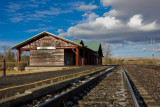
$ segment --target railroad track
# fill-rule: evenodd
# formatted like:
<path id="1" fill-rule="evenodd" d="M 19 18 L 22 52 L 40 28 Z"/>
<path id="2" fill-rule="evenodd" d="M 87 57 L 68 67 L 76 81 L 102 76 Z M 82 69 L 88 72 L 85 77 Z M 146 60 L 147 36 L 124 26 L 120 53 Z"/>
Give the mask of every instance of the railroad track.
<path id="1" fill-rule="evenodd" d="M 8 98 L 12 96 L 17 95 L 24 93 L 26 92 L 24 91 L 34 88 L 36 88 L 47 85 L 48 84 L 54 84 L 54 83 L 63 81 L 69 79 L 76 78 L 82 76 L 91 74 L 91 73 L 99 71 L 106 68 L 107 67 L 103 66 L 101 67 L 96 67 L 92 68 L 88 67 L 86 70 L 86 68 L 82 68 L 84 69 L 82 72 L 82 69 L 77 69 L 78 72 L 75 72 L 77 71 L 71 69 L 72 72 L 68 71 L 67 70 L 62 72 L 58 71 L 56 71 L 60 73 L 58 74 L 59 73 L 44 72 L 45 78 L 44 77 L 42 74 L 38 74 L 38 72 L 37 75 L 35 74 L 16 76 L 10 76 L 3 78 L 1 78 L 0 91 L 0 100 Z M 63 73 L 65 72 L 71 72 L 69 73 Z M 11 87 L 10 85 L 11 83 Z M 1 100 L 0 102 L 1 104 Z M 33 75 L 35 76 L 32 76 Z M 38 78 L 37 76 L 38 75 Z M 46 78 L 47 77 L 49 78 Z M 29 81 L 31 82 L 28 82 Z M 20 84 L 17 84 L 18 83 Z"/>
<path id="2" fill-rule="evenodd" d="M 146 107 L 145 103 L 138 103 L 140 102 L 144 102 L 139 99 L 137 101 L 137 95 L 136 97 L 134 93 L 135 89 L 132 88 L 132 84 L 130 84 L 130 80 L 127 75 L 125 71 L 126 70 L 121 67 L 117 67 L 119 68 L 112 67 L 95 75 L 91 77 L 86 77 L 82 80 L 77 80 L 69 86 L 64 89 L 57 91 L 59 92 L 54 92 L 43 97 L 37 100 L 35 100 L 31 103 L 23 106 L 27 107 L 26 106 L 51 107 L 56 106 L 56 107 L 60 106 L 69 107 L 73 106 L 74 107 L 103 107 L 110 106 L 108 107 L 117 106 L 123 106 Z"/>

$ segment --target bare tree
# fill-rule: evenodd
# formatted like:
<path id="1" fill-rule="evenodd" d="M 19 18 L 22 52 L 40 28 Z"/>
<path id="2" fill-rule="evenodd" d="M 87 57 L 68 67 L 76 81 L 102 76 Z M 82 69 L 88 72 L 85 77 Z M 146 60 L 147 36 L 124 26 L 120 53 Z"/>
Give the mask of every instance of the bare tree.
<path id="1" fill-rule="evenodd" d="M 6 61 L 11 61 L 11 62 L 15 61 L 15 53 L 11 50 L 9 46 L 2 46 L 4 59 L 8 60 Z"/>
<path id="2" fill-rule="evenodd" d="M 108 44 L 106 47 L 105 62 L 107 64 L 111 64 L 112 62 L 111 57 L 110 59 L 111 55 L 111 46 Z"/>
<path id="3" fill-rule="evenodd" d="M 104 58 L 103 63 L 106 64 L 112 64 L 113 62 L 111 58 L 111 53 L 112 49 L 111 51 L 111 45 L 106 42 L 103 42 L 103 43 L 102 47 L 103 45 L 102 49 L 105 54 L 104 53 L 104 57 L 103 60 Z"/>

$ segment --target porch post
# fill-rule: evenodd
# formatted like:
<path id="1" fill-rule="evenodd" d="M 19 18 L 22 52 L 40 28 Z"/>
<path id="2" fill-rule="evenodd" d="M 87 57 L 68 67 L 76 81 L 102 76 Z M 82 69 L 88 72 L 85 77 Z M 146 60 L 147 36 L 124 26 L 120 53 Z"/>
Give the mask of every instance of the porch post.
<path id="1" fill-rule="evenodd" d="M 99 64 L 99 55 L 98 57 L 98 66 Z"/>
<path id="2" fill-rule="evenodd" d="M 102 65 L 102 57 L 100 57 L 100 65 Z"/>
<path id="3" fill-rule="evenodd" d="M 17 62 L 20 62 L 21 58 L 21 50 L 19 48 L 18 51 Z"/>
<path id="4" fill-rule="evenodd" d="M 96 55 L 94 55 L 94 65 L 96 65 Z"/>
<path id="5" fill-rule="evenodd" d="M 88 51 L 88 62 L 87 60 L 89 66 L 90 63 L 90 55 Z"/>
<path id="6" fill-rule="evenodd" d="M 90 65 L 92 65 L 92 54 L 90 52 Z"/>
<path id="7" fill-rule="evenodd" d="M 77 46 L 76 51 L 76 66 L 79 66 L 79 50 Z"/>
<path id="8" fill-rule="evenodd" d="M 85 50 L 83 50 L 82 57 L 82 66 L 86 65 L 85 64 Z"/>

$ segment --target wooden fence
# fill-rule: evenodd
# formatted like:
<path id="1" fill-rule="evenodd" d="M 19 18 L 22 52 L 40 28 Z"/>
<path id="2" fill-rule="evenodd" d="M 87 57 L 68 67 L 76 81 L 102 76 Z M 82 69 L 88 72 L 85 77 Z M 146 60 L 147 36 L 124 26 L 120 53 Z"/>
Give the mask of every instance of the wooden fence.
<path id="1" fill-rule="evenodd" d="M 6 61 L 4 60 L 0 60 L 0 63 L 2 63 L 2 69 L 1 68 L 0 71 L 2 70 L 2 75 L 2 76 L 6 76 Z"/>

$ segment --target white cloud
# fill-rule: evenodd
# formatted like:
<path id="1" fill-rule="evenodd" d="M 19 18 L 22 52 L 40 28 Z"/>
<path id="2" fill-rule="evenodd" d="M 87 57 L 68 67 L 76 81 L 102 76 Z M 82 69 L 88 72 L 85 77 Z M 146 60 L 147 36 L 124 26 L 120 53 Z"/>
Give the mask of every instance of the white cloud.
<path id="1" fill-rule="evenodd" d="M 16 45 L 14 44 L 18 42 L 13 41 L 4 41 L 0 40 L 0 48 L 3 46 L 11 46 Z"/>
<path id="2" fill-rule="evenodd" d="M 99 7 L 97 5 L 89 4 L 87 5 L 83 4 L 81 5 L 78 7 L 77 6 L 77 10 L 84 11 L 93 10 Z"/>
<path id="3" fill-rule="evenodd" d="M 62 29 L 58 29 L 58 33 L 63 33 L 65 31 Z"/>
<path id="4" fill-rule="evenodd" d="M 153 49 L 153 51 L 158 52 L 160 52 L 160 48 L 155 48 L 157 49 Z"/>
<path id="5" fill-rule="evenodd" d="M 39 1 L 35 0 L 32 0 L 28 1 L 20 1 L 16 3 L 14 3 L 10 2 L 6 8 L 7 9 L 3 9 L 7 11 L 5 12 L 8 12 L 8 16 L 10 21 L 14 23 L 22 21 L 26 21 L 25 22 L 32 20 L 41 20 L 45 21 L 46 17 L 47 19 L 49 15 L 50 17 L 48 18 L 52 18 L 57 15 L 62 14 L 68 13 L 72 12 L 75 8 L 74 9 L 72 8 L 63 9 L 61 8 L 56 8 L 53 6 L 49 6 L 45 5 L 49 0 L 41 0 Z M 41 10 L 42 9 L 38 9 L 36 8 L 40 8 L 42 7 L 46 7 L 45 9 Z M 43 3 L 44 5 L 42 5 Z"/>
<path id="6" fill-rule="evenodd" d="M 12 3 L 8 3 L 10 4 L 6 7 L 9 8 L 7 10 L 11 12 L 16 12 L 16 10 L 20 10 L 21 9 L 21 5 L 20 4 Z"/>
<path id="7" fill-rule="evenodd" d="M 113 47 L 114 45 L 116 50 L 117 49 L 124 47 L 124 45 L 122 44 L 117 44 L 115 45 L 114 43 Z"/>
<path id="8" fill-rule="evenodd" d="M 35 32 L 40 32 L 44 31 L 53 30 L 55 28 L 51 26 L 47 26 L 49 27 L 41 27 L 39 28 L 26 30 L 26 32 L 30 33 Z"/>
<path id="9" fill-rule="evenodd" d="M 120 19 L 113 17 L 109 16 L 101 17 L 96 18 L 94 21 L 90 21 L 87 23 L 78 24 L 69 28 L 68 29 L 66 33 L 60 33 L 60 36 L 76 36 L 76 38 L 85 39 L 89 39 L 102 41 L 115 42 L 136 41 L 136 42 L 140 41 L 141 42 L 145 39 L 146 39 L 150 40 L 151 36 L 153 38 L 159 38 L 159 37 L 158 33 L 153 33 L 158 30 L 160 31 L 160 25 L 154 22 L 147 23 L 143 18 L 141 15 L 134 15 L 134 16 L 130 18 L 128 22 L 125 22 Z"/>
<path id="10" fill-rule="evenodd" d="M 92 21 L 100 16 L 98 15 L 93 12 L 90 13 L 84 13 L 82 16 L 87 18 L 88 21 Z"/>
<path id="11" fill-rule="evenodd" d="M 142 16 L 146 16 L 144 18 L 149 21 L 159 20 L 158 19 L 160 18 L 160 14 L 157 14 L 157 11 L 160 10 L 160 0 L 100 0 L 103 6 L 112 6 L 112 9 L 117 10 L 118 10 L 119 15 L 120 14 L 123 14 L 123 19 L 125 20 L 127 18 L 132 16 L 136 14 L 142 14 Z"/>
<path id="12" fill-rule="evenodd" d="M 130 19 L 129 23 L 128 24 L 129 26 L 135 29 L 144 30 L 145 31 L 149 31 L 156 30 L 158 28 L 155 20 L 154 22 L 144 25 L 142 23 L 143 20 L 142 15 L 138 14 L 139 15 L 135 15 L 131 18 Z"/>
<path id="13" fill-rule="evenodd" d="M 110 16 L 115 17 L 123 15 L 121 14 L 120 13 L 120 12 L 114 9 L 110 10 L 110 11 L 103 14 L 103 16 Z"/>
<path id="14" fill-rule="evenodd" d="M 22 21 L 24 19 L 21 17 L 14 17 L 9 19 L 14 23 Z"/>

